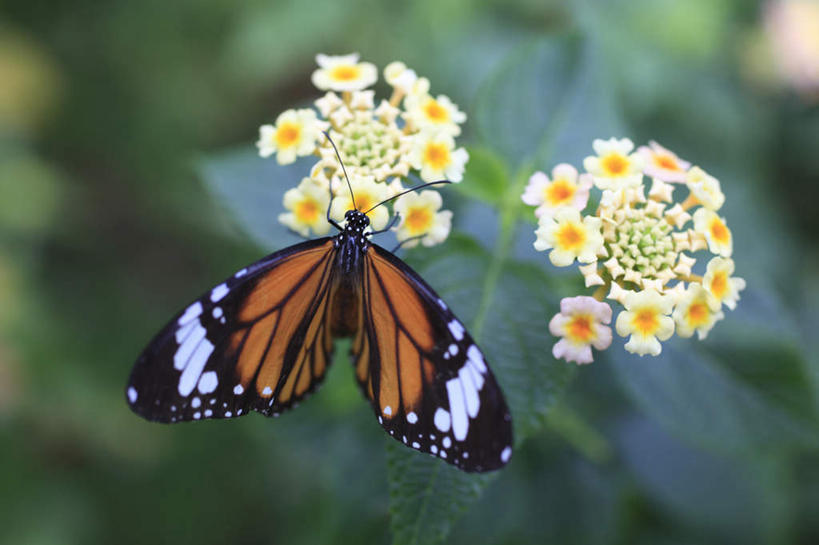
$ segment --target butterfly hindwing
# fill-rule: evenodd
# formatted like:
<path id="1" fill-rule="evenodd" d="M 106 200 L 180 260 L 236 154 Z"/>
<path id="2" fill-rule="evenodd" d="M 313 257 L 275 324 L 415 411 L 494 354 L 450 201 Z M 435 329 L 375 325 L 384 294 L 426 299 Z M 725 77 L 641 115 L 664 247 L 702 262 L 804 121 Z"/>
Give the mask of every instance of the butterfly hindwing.
<path id="1" fill-rule="evenodd" d="M 240 416 L 253 409 L 269 416 L 286 409 L 313 390 L 320 382 L 330 362 L 332 347 L 330 327 L 332 278 L 335 253 L 333 239 L 325 238 L 302 243 L 277 252 L 242 270 L 211 290 L 180 313 L 154 338 L 139 358 L 132 373 L 126 392 L 129 404 L 134 411 L 150 420 L 168 422 Z"/>
<path id="2" fill-rule="evenodd" d="M 352 346 L 356 364 L 356 376 L 365 394 L 370 399 L 380 424 L 391 436 L 411 447 L 440 457 L 466 471 L 486 471 L 506 465 L 511 455 L 512 443 L 511 417 L 499 387 L 481 352 L 465 328 L 443 301 L 420 277 L 398 258 L 376 245 L 371 245 L 365 260 L 359 321 L 360 327 Z"/>

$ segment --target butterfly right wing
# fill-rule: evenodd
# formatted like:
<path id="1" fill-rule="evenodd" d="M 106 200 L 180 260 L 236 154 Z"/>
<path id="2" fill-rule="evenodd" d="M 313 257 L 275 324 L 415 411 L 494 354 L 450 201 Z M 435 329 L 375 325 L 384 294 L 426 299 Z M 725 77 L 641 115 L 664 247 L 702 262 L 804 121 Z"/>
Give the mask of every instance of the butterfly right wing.
<path id="1" fill-rule="evenodd" d="M 510 460 L 513 442 L 511 417 L 500 388 L 486 362 L 482 353 L 462 324 L 442 300 L 414 271 L 392 254 L 374 244 L 368 250 L 364 266 L 357 333 L 352 344 L 357 380 L 372 405 L 380 424 L 395 439 L 413 448 L 439 457 L 465 471 L 480 472 L 500 468 Z"/>
<path id="2" fill-rule="evenodd" d="M 135 364 L 126 393 L 130 408 L 148 420 L 167 422 L 241 416 L 252 409 L 270 416 L 290 407 L 314 389 L 321 381 L 330 362 L 332 343 L 329 309 L 334 278 L 335 245 L 330 237 L 297 244 L 275 253 L 240 271 L 189 306 L 166 326 L 151 342 Z"/>

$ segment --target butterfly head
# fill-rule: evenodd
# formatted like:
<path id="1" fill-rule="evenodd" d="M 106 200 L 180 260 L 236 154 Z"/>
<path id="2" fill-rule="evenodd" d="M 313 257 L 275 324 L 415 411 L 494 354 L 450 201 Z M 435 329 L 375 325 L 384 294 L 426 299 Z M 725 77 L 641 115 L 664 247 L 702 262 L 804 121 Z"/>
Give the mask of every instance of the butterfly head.
<path id="1" fill-rule="evenodd" d="M 369 225 L 370 223 L 369 217 L 363 212 L 356 210 L 350 210 L 345 213 L 345 218 L 346 222 L 345 231 L 350 232 L 353 234 L 362 234 Z"/>

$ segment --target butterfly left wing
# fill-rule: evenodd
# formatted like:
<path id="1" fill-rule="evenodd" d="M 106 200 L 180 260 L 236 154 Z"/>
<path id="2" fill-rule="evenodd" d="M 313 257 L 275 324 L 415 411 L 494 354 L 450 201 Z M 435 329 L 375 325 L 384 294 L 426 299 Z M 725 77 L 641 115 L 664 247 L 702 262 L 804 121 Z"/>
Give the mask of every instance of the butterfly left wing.
<path id="1" fill-rule="evenodd" d="M 336 253 L 332 239 L 324 238 L 304 242 L 279 251 L 240 271 L 194 302 L 178 315 L 151 341 L 134 366 L 126 393 L 130 407 L 138 414 L 150 420 L 164 422 L 235 417 L 254 410 L 270 416 L 285 410 L 312 391 L 321 381 L 330 362 L 332 347 L 330 302 L 334 283 L 334 261 Z"/>
<path id="2" fill-rule="evenodd" d="M 413 271 L 394 255 L 376 245 L 371 245 L 364 260 L 363 285 L 358 330 L 352 347 L 359 384 L 372 404 L 380 424 L 394 438 L 413 448 L 436 455 L 466 471 L 487 471 L 499 468 L 508 462 L 513 447 L 511 417 L 500 389 L 480 350 L 464 327 L 438 295 Z"/>

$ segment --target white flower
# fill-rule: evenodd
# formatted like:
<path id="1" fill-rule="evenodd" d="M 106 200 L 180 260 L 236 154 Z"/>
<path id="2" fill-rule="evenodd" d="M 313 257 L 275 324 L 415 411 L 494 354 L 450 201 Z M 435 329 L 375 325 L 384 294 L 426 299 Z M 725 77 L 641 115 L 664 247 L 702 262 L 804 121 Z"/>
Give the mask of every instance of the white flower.
<path id="1" fill-rule="evenodd" d="M 386 82 L 391 86 L 406 94 L 411 92 L 418 78 L 415 71 L 407 68 L 403 62 L 395 61 L 386 66 L 383 72 Z"/>
<path id="2" fill-rule="evenodd" d="M 438 95 L 437 99 L 427 94 L 411 94 L 405 99 L 406 114 L 404 114 L 405 119 L 418 129 L 427 129 L 456 136 L 461 133 L 460 124 L 466 121 L 466 114 L 460 111 L 450 99 L 444 95 Z"/>
<path id="3" fill-rule="evenodd" d="M 654 141 L 650 141 L 649 146 L 641 146 L 637 151 L 643 161 L 643 172 L 648 176 L 667 182 L 675 182 L 680 183 L 685 181 L 686 177 L 686 172 L 691 164 L 681 159 L 674 153 Z"/>
<path id="4" fill-rule="evenodd" d="M 451 227 L 452 212 L 448 210 L 441 211 L 442 201 L 441 195 L 437 191 L 431 190 L 424 190 L 420 192 L 408 193 L 398 198 L 395 202 L 394 209 L 395 213 L 400 215 L 401 222 L 396 229 L 396 235 L 399 242 L 418 237 L 422 237 L 420 242 L 425 246 L 431 246 L 443 242 L 449 234 Z M 414 240 L 405 244 L 406 247 L 414 247 L 418 241 Z"/>
<path id="5" fill-rule="evenodd" d="M 608 140 L 596 139 L 593 143 L 593 148 L 597 156 L 589 156 L 584 159 L 584 167 L 594 178 L 594 183 L 602 190 L 609 189 L 613 190 L 639 186 L 642 181 L 642 160 L 637 153 L 631 153 L 634 147 L 633 142 L 629 138 L 620 139 L 612 138 Z"/>
<path id="6" fill-rule="evenodd" d="M 721 190 L 719 181 L 715 178 L 709 175 L 700 168 L 695 166 L 687 173 L 686 184 L 692 194 L 702 206 L 710 210 L 716 211 L 720 209 L 726 199 Z"/>
<path id="7" fill-rule="evenodd" d="M 734 261 L 728 258 L 714 257 L 708 264 L 702 282 L 704 289 L 720 304 L 724 304 L 732 310 L 736 308 L 736 304 L 740 297 L 739 292 L 747 287 L 744 279 L 737 277 L 731 277 L 735 270 Z"/>
<path id="8" fill-rule="evenodd" d="M 315 57 L 319 67 L 312 75 L 312 82 L 319 90 L 346 91 L 354 91 L 364 89 L 374 84 L 377 80 L 377 69 L 373 64 L 366 62 L 359 62 L 359 55 L 356 53 L 342 56 L 331 56 L 319 54 Z"/>
<path id="9" fill-rule="evenodd" d="M 585 296 L 570 297 L 561 300 L 561 312 L 553 317 L 548 325 L 552 335 L 562 337 L 554 346 L 552 351 L 555 358 L 560 358 L 580 364 L 591 363 L 593 360 L 591 346 L 599 350 L 605 350 L 611 344 L 612 338 L 611 328 L 604 325 L 610 323 L 612 315 L 610 306 L 591 297 Z"/>
<path id="10" fill-rule="evenodd" d="M 700 340 L 704 339 L 717 321 L 725 317 L 720 310 L 720 306 L 699 283 L 691 283 L 678 302 L 673 313 L 673 317 L 676 324 L 676 332 L 680 337 L 689 338 L 696 331 Z"/>
<path id="11" fill-rule="evenodd" d="M 732 253 L 732 235 L 723 218 L 721 218 L 714 212 L 704 207 L 699 209 L 693 214 L 694 226 L 694 230 L 698 233 L 702 234 L 706 238 L 710 251 L 723 257 L 730 257 Z"/>
<path id="12" fill-rule="evenodd" d="M 624 298 L 624 305 L 626 309 L 619 314 L 616 321 L 616 329 L 619 335 L 624 337 L 630 335 L 629 339 L 625 346 L 626 350 L 640 355 L 649 354 L 656 356 L 661 353 L 661 346 L 660 341 L 665 341 L 674 334 L 674 320 L 668 315 L 672 312 L 673 302 L 672 297 L 661 295 L 652 289 L 628 293 Z"/>
<path id="13" fill-rule="evenodd" d="M 445 179 L 456 183 L 462 180 L 466 162 L 468 161 L 468 154 L 464 148 L 455 149 L 455 143 L 453 138 L 450 134 L 424 131 L 415 136 L 410 156 L 410 163 L 412 167 L 421 171 L 421 178 L 427 182 Z"/>
<path id="14" fill-rule="evenodd" d="M 365 212 L 391 196 L 389 186 L 384 183 L 378 183 L 373 176 L 353 176 L 350 181 L 351 188 L 344 182 L 336 185 L 337 189 L 331 207 L 331 217 L 340 222 L 344 222 L 344 216 L 347 211 L 355 209 Z M 378 206 L 367 213 L 373 230 L 382 230 L 387 224 L 390 217 L 387 206 Z M 350 193 L 350 189 L 355 198 L 355 206 Z"/>
<path id="15" fill-rule="evenodd" d="M 577 209 L 565 207 L 557 211 L 553 217 L 541 216 L 539 220 L 539 226 L 535 233 L 537 237 L 534 246 L 536 250 L 541 251 L 552 249 L 549 255 L 550 261 L 557 266 L 569 266 L 575 259 L 584 263 L 590 263 L 597 260 L 597 254 L 603 246 L 603 238 L 601 232 L 602 219 L 592 216 L 582 217 Z"/>
<path id="16" fill-rule="evenodd" d="M 558 209 L 565 206 L 573 207 L 580 211 L 586 207 L 589 197 L 589 190 L 593 184 L 592 177 L 586 174 L 578 177 L 578 172 L 573 166 L 563 163 L 554 167 L 551 180 L 544 172 L 535 172 L 530 178 L 527 186 L 521 198 L 525 204 L 538 207 L 535 211 L 536 218 L 545 215 L 551 215 Z"/>
<path id="17" fill-rule="evenodd" d="M 256 144 L 262 157 L 268 157 L 276 152 L 278 164 L 288 164 L 294 162 L 297 156 L 309 155 L 315 151 L 317 141 L 321 135 L 321 131 L 324 127 L 322 122 L 318 120 L 313 109 L 301 109 L 299 110 L 288 110 L 280 114 L 276 120 L 275 125 L 263 125 L 260 129 L 260 137 Z"/>
<path id="18" fill-rule="evenodd" d="M 279 221 L 289 228 L 306 237 L 311 231 L 318 235 L 328 233 L 331 224 L 325 219 L 330 197 L 327 186 L 310 178 L 304 178 L 296 188 L 292 188 L 285 192 L 283 200 L 284 206 L 288 212 L 279 215 Z"/>

